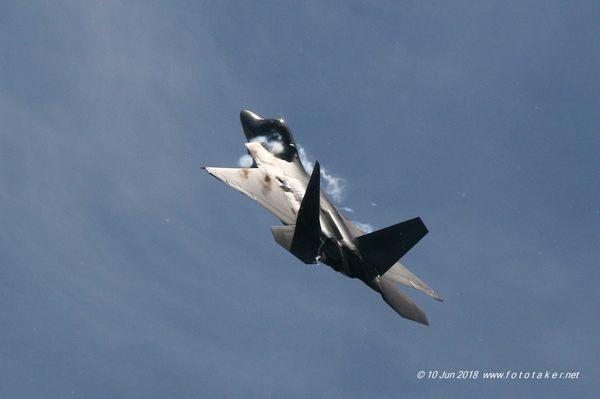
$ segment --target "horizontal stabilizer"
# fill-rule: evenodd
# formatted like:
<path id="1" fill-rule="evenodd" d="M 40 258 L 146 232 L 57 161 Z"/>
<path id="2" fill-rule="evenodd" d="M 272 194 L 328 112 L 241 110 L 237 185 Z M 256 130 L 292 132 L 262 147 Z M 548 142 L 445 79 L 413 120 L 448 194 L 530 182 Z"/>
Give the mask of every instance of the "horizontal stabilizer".
<path id="1" fill-rule="evenodd" d="M 399 262 L 396 262 L 385 274 L 386 278 L 393 280 L 394 282 L 423 292 L 437 301 L 443 301 L 442 297 L 428 285 Z"/>
<path id="2" fill-rule="evenodd" d="M 402 317 L 425 325 L 429 325 L 427 318 L 424 312 L 399 288 L 393 280 L 386 277 L 385 275 L 379 278 L 381 294 L 384 300 L 391 307 Z"/>
<path id="3" fill-rule="evenodd" d="M 365 262 L 375 268 L 379 275 L 383 275 L 397 261 L 403 256 L 422 238 L 428 233 L 427 228 L 419 217 L 417 217 L 377 231 L 357 237 L 354 240 Z"/>
<path id="4" fill-rule="evenodd" d="M 316 162 L 305 192 L 296 220 L 296 224 L 292 226 L 280 226 L 272 227 L 272 232 L 276 242 L 282 246 L 306 264 L 314 264 L 319 253 L 320 243 L 320 235 L 321 231 L 320 222 L 320 167 L 318 162 Z"/>

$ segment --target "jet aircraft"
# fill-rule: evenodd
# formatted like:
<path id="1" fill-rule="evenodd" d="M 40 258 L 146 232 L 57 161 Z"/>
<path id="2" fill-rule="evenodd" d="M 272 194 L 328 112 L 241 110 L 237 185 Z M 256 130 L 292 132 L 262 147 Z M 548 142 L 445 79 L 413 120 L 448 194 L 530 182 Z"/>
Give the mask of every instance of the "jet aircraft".
<path id="1" fill-rule="evenodd" d="M 322 263 L 351 278 L 357 278 L 374 290 L 402 317 L 427 325 L 429 324 L 425 314 L 397 285 L 403 285 L 423 292 L 441 302 L 441 297 L 419 278 L 398 262 L 428 231 L 422 220 L 418 217 L 367 234 L 334 206 L 320 187 L 320 164 L 315 162 L 311 175 L 307 172 L 300 158 L 291 131 L 282 119 L 264 119 L 249 110 L 242 110 L 240 114 L 241 123 L 247 140 L 245 146 L 252 159 L 251 167 L 236 168 L 202 167 L 211 175 L 259 203 L 279 219 L 283 225 L 270 227 L 276 242 L 306 264 Z"/>

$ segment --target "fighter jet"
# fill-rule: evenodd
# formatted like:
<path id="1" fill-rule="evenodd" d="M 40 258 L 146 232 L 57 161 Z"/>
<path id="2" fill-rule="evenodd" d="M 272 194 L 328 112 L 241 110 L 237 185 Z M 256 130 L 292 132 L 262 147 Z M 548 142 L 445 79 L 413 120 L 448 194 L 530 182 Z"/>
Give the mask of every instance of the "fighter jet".
<path id="1" fill-rule="evenodd" d="M 300 158 L 291 131 L 282 119 L 264 119 L 249 110 L 242 110 L 240 114 L 241 123 L 247 140 L 245 146 L 252 159 L 251 167 L 237 168 L 203 167 L 208 173 L 259 203 L 279 219 L 283 225 L 270 227 L 275 241 L 305 264 L 322 263 L 351 278 L 358 278 L 369 287 L 381 294 L 383 299 L 402 317 L 427 325 L 429 324 L 425 314 L 397 285 L 403 285 L 423 292 L 437 300 L 442 301 L 439 295 L 398 261 L 429 231 L 418 217 L 367 234 L 332 204 L 320 187 L 320 164 L 316 161 L 310 176 Z"/>

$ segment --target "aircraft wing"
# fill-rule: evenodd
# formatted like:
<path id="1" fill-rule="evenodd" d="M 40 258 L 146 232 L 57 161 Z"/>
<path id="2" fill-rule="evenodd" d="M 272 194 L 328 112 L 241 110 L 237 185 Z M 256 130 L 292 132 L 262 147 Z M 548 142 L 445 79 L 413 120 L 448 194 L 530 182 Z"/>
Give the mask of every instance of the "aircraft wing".
<path id="1" fill-rule="evenodd" d="M 286 225 L 295 224 L 296 214 L 286 193 L 282 188 L 279 182 L 275 181 L 260 168 L 229 168 L 205 167 L 207 172 L 218 179 L 256 201 L 276 216 Z"/>

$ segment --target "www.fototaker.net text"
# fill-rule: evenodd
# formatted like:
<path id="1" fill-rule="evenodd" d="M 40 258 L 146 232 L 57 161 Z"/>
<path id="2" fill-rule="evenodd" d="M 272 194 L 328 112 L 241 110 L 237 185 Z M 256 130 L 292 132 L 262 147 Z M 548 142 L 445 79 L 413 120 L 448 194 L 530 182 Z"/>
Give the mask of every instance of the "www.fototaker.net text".
<path id="1" fill-rule="evenodd" d="M 546 380 L 578 380 L 580 377 L 580 371 L 566 371 L 538 370 L 518 371 L 512 370 L 494 371 L 488 370 L 484 371 L 476 370 L 421 370 L 416 373 L 417 380 L 475 380 L 479 379 L 488 380 L 533 380 L 537 381 Z"/>

